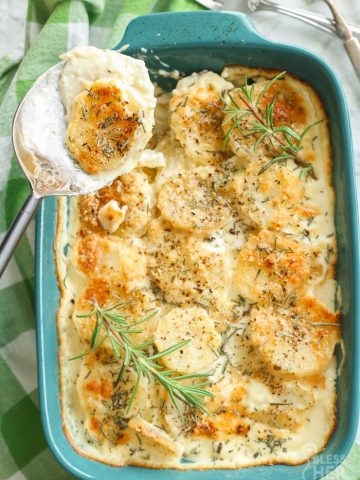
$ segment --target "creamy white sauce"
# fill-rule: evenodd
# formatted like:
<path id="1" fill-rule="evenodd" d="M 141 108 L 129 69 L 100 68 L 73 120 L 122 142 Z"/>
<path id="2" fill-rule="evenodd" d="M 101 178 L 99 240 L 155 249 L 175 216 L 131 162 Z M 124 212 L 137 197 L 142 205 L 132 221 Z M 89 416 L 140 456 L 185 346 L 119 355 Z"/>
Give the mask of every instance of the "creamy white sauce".
<path id="1" fill-rule="evenodd" d="M 60 57 L 65 63 L 59 86 L 62 98 L 67 114 L 67 119 L 70 119 L 74 101 L 77 95 L 82 92 L 97 80 L 114 80 L 119 84 L 124 100 L 137 107 L 143 109 L 147 121 L 143 126 L 151 131 L 153 119 L 153 114 L 156 101 L 154 97 L 154 88 L 150 81 L 148 72 L 144 62 L 111 50 L 103 50 L 93 47 L 77 47 L 64 54 Z"/>

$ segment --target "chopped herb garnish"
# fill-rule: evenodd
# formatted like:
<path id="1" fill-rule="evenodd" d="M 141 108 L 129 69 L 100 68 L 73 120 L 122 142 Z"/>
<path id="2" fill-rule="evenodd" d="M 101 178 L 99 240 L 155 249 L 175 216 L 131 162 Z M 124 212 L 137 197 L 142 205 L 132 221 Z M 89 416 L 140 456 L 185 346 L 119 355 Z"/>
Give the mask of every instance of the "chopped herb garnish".
<path id="1" fill-rule="evenodd" d="M 287 440 L 288 439 L 276 438 L 274 435 L 268 434 L 266 438 L 258 438 L 258 442 L 260 443 L 264 443 L 268 448 L 270 452 L 270 453 L 274 453 L 275 450 L 282 447 L 283 445 Z"/>
<path id="2" fill-rule="evenodd" d="M 295 335 L 292 334 L 280 331 L 279 331 L 275 333 L 278 334 L 276 335 L 283 337 L 287 337 L 291 338 Z"/>

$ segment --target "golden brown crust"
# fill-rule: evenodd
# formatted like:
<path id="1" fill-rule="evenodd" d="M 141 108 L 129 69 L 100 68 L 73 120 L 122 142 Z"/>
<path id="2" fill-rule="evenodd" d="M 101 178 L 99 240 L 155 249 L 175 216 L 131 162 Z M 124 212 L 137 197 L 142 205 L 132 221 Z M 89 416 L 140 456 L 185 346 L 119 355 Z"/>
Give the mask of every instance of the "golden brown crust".
<path id="1" fill-rule="evenodd" d="M 266 302 L 271 300 L 284 301 L 289 297 L 305 287 L 307 282 L 315 278 L 321 273 L 321 267 L 317 263 L 310 250 L 298 241 L 280 232 L 274 232 L 262 229 L 258 234 L 252 235 L 240 251 L 238 256 L 237 265 L 234 277 L 234 285 L 241 295 L 249 300 Z"/>
<path id="2" fill-rule="evenodd" d="M 252 309 L 251 316 L 247 329 L 252 342 L 268 367 L 274 374 L 297 377 L 305 377 L 318 375 L 325 370 L 333 355 L 335 346 L 339 339 L 339 314 L 335 314 L 329 311 L 314 297 L 306 297 L 299 299 L 294 308 L 274 307 L 256 307 Z"/>
<path id="3" fill-rule="evenodd" d="M 158 205 L 164 219 L 168 221 L 175 227 L 183 230 L 202 234 L 207 233 L 221 229 L 229 220 L 231 214 L 228 203 L 225 199 L 214 190 L 214 184 L 218 181 L 219 175 L 215 168 L 209 167 L 201 167 L 189 172 L 185 171 L 178 174 L 175 178 L 173 177 L 163 184 L 159 192 Z"/>
<path id="4" fill-rule="evenodd" d="M 112 232 L 121 236 L 132 236 L 143 233 L 145 228 L 151 217 L 152 199 L 149 190 L 149 176 L 141 170 L 135 170 L 116 179 L 109 185 L 92 194 L 79 197 L 79 213 L 83 235 L 86 235 L 89 231 L 103 235 L 108 234 L 99 220 L 99 210 L 114 199 L 120 207 L 126 207 L 126 215 L 124 220 L 116 231 Z"/>
<path id="5" fill-rule="evenodd" d="M 90 89 L 83 92 L 77 98 L 69 124 L 65 143 L 72 156 L 77 160 L 84 171 L 91 174 L 96 174 L 113 166 L 115 156 L 124 156 L 132 146 L 134 134 L 139 127 L 140 121 L 138 114 L 129 112 L 126 101 L 121 100 L 122 93 L 116 85 L 104 84 L 99 80 L 93 84 Z"/>
<path id="6" fill-rule="evenodd" d="M 180 81 L 170 100 L 169 106 L 170 112 L 170 125 L 175 134 L 177 139 L 183 147 L 186 154 L 195 161 L 201 164 L 210 163 L 217 163 L 223 159 L 223 141 L 222 124 L 223 120 L 222 103 L 220 95 L 223 90 L 232 86 L 229 83 L 224 81 L 220 76 L 212 72 L 196 73 Z"/>

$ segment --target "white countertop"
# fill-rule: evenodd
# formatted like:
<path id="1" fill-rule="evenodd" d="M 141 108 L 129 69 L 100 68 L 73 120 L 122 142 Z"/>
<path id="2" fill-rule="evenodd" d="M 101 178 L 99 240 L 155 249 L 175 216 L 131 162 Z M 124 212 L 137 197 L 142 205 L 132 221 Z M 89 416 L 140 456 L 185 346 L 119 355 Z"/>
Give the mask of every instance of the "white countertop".
<path id="1" fill-rule="evenodd" d="M 27 0 L 0 0 L 0 58 L 7 54 L 16 52 L 20 53 L 23 49 L 23 44 L 25 37 L 25 20 L 27 12 Z"/>

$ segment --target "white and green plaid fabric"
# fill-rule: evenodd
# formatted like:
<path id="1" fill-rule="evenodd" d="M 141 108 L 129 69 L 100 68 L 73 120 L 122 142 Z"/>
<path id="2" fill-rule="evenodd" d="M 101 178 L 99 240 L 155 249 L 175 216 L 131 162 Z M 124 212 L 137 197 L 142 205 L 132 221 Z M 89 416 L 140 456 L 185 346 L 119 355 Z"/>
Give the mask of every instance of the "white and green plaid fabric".
<path id="1" fill-rule="evenodd" d="M 160 11 L 193 10 L 202 8 L 191 0 L 29 0 L 25 44 L 25 55 L 21 60 L 8 56 L 0 60 L 0 240 L 28 194 L 28 185 L 14 156 L 11 144 L 11 134 L 12 118 L 19 102 L 37 77 L 57 62 L 60 54 L 77 45 L 91 44 L 100 47 L 111 47 L 118 43 L 129 21 L 138 15 Z M 32 225 L 18 247 L 16 253 L 0 283 L 0 480 L 17 480 L 68 479 L 73 477 L 59 466 L 47 447 L 41 426 L 38 404 L 36 369 L 34 302 L 34 242 Z M 360 480 L 360 446 L 355 445 L 345 463 L 329 476 L 326 480 Z"/>

